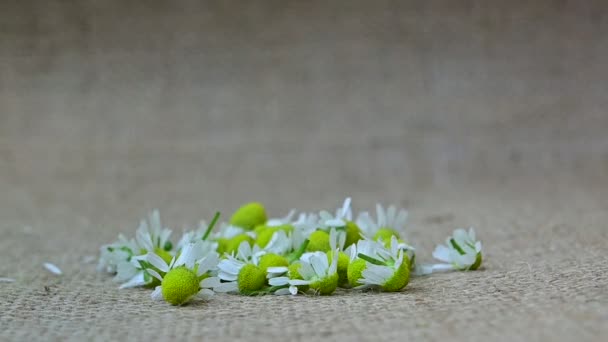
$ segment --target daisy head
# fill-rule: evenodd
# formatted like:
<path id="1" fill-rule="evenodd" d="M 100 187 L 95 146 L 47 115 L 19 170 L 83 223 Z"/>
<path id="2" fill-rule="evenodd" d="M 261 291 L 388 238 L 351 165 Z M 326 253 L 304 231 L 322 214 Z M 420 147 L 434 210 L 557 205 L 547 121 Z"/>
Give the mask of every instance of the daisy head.
<path id="1" fill-rule="evenodd" d="M 152 276 L 161 281 L 161 285 L 157 287 L 151 296 L 155 300 L 164 300 L 173 305 L 181 305 L 196 297 L 205 299 L 214 294 L 211 290 L 201 287 L 201 282 L 211 274 L 216 268 L 219 261 L 219 255 L 214 251 L 211 242 L 201 240 L 194 243 L 187 244 L 180 252 L 179 256 L 175 257 L 168 263 L 156 254 L 150 253 L 145 256 L 145 260 L 154 268 L 147 270 Z"/>
<path id="2" fill-rule="evenodd" d="M 433 257 L 450 265 L 455 269 L 460 270 L 476 270 L 481 266 L 482 260 L 482 247 L 481 242 L 476 240 L 475 232 L 473 228 L 470 228 L 468 232 L 463 229 L 456 229 L 451 237 L 448 237 L 445 245 L 438 245 L 433 253 Z"/>
<path id="3" fill-rule="evenodd" d="M 342 206 L 336 210 L 335 216 L 329 212 L 324 210 L 319 212 L 319 218 L 318 227 L 326 230 L 330 228 L 345 227 L 347 221 L 352 221 L 352 212 L 350 207 L 351 203 L 351 197 L 346 198 Z"/>
<path id="4" fill-rule="evenodd" d="M 149 216 L 148 220 L 142 220 L 137 230 L 135 239 L 128 239 L 121 234 L 116 242 L 101 247 L 101 256 L 98 266 L 98 270 L 116 274 L 114 281 L 121 283 L 121 288 L 126 288 L 140 286 L 153 286 L 157 285 L 157 281 L 147 272 L 148 265 L 139 257 L 148 253 L 155 253 L 165 260 L 169 260 L 173 257 L 172 250 L 173 246 L 169 238 L 171 231 L 166 228 L 162 228 L 159 213 L 156 209 Z"/>
<path id="5" fill-rule="evenodd" d="M 397 207 L 392 205 L 385 209 L 381 204 L 377 204 L 376 209 L 376 219 L 374 220 L 368 212 L 364 212 L 360 213 L 357 219 L 357 223 L 365 235 L 365 236 L 374 240 L 381 240 L 386 242 L 390 241 L 392 235 L 400 239 L 399 232 L 404 231 L 408 215 L 407 211 L 403 209 L 397 210 Z"/>
<path id="6" fill-rule="evenodd" d="M 266 284 L 266 273 L 260 266 L 260 259 L 267 253 L 260 249 L 257 245 L 252 248 L 247 242 L 243 242 L 239 247 L 237 252 L 220 261 L 218 265 L 218 276 L 207 278 L 200 284 L 205 288 L 213 289 L 214 292 L 233 293 L 238 293 L 251 295 L 263 289 Z"/>
<path id="7" fill-rule="evenodd" d="M 294 269 L 286 268 L 269 268 L 268 272 L 273 272 L 277 273 L 280 271 L 288 272 L 288 276 L 274 277 L 269 280 L 270 285 L 280 288 L 276 293 L 279 294 L 284 294 L 288 293 L 295 294 L 304 287 L 313 290 L 316 294 L 325 295 L 331 294 L 337 289 L 339 278 L 337 272 L 338 262 L 338 258 L 332 258 L 328 257 L 327 253 L 320 252 L 304 253 Z M 335 253 L 340 252 L 336 249 Z"/>
<path id="8" fill-rule="evenodd" d="M 347 275 L 350 285 L 358 289 L 371 288 L 378 288 L 384 291 L 391 292 L 399 291 L 407 285 L 409 281 L 410 272 L 408 258 L 404 251 L 400 246 L 397 238 L 393 236 L 390 243 L 390 248 L 386 248 L 384 244 L 376 241 L 368 240 L 361 240 L 349 250 L 351 261 L 348 268 Z"/>

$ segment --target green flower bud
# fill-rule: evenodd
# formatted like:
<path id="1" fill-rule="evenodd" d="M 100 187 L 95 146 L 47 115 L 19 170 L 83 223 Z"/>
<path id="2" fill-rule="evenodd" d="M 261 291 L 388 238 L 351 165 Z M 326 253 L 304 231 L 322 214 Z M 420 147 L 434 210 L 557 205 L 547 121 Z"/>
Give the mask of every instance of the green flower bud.
<path id="1" fill-rule="evenodd" d="M 337 288 L 339 278 L 337 273 L 319 280 L 310 284 L 310 288 L 314 290 L 317 293 L 321 295 L 329 295 L 333 293 Z"/>
<path id="2" fill-rule="evenodd" d="M 348 281 L 351 287 L 355 287 L 364 285 L 358 281 L 363 277 L 362 272 L 367 268 L 367 261 L 358 258 L 352 261 L 351 261 L 348 267 L 347 274 Z"/>
<path id="3" fill-rule="evenodd" d="M 289 266 L 287 259 L 285 257 L 275 254 L 270 253 L 263 255 L 260 259 L 259 264 L 259 268 L 265 273 L 267 272 L 267 268 L 270 267 L 278 267 L 285 266 L 285 267 Z"/>
<path id="4" fill-rule="evenodd" d="M 264 224 L 267 221 L 267 217 L 264 206 L 260 203 L 256 202 L 252 202 L 246 204 L 242 206 L 235 212 L 231 218 L 230 223 L 232 225 L 244 228 L 244 229 L 253 230 L 256 226 Z"/>
<path id="5" fill-rule="evenodd" d="M 167 302 L 173 305 L 180 305 L 185 303 L 197 294 L 199 290 L 199 280 L 194 272 L 184 267 L 179 267 L 169 271 L 164 277 L 161 286 L 162 295 Z"/>
<path id="6" fill-rule="evenodd" d="M 309 243 L 306 250 L 309 252 L 319 251 L 326 252 L 330 250 L 329 235 L 326 231 L 318 230 L 309 235 Z"/>
<path id="7" fill-rule="evenodd" d="M 237 280 L 238 284 L 238 288 L 241 293 L 245 294 L 262 289 L 266 283 L 266 275 L 264 271 L 258 267 L 252 264 L 247 264 L 242 267 L 238 275 Z"/>
<path id="8" fill-rule="evenodd" d="M 343 287 L 348 287 L 349 283 L 348 278 L 348 269 L 350 262 L 350 258 L 343 252 L 339 252 L 338 256 L 337 273 L 339 278 L 338 282 L 338 286 Z M 331 264 L 333 257 L 334 251 L 328 251 L 327 254 L 329 263 Z"/>

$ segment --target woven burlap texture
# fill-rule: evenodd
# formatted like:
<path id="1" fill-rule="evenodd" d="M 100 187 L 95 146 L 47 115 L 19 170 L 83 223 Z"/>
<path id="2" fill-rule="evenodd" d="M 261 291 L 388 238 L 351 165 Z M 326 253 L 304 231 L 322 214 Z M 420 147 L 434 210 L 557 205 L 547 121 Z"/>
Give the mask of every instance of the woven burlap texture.
<path id="1" fill-rule="evenodd" d="M 59 3 L 25 1 L 0 3 L 0 277 L 16 278 L 14 283 L 0 283 L 0 341 L 169 340 L 299 340 L 602 341 L 608 333 L 608 116 L 605 112 L 608 74 L 607 7 L 602 4 L 479 1 L 462 4 L 430 2 L 268 2 L 255 4 L 233 1 L 202 4 L 195 2 L 64 1 Z M 395 203 L 411 211 L 406 238 L 418 248 L 419 262 L 432 262 L 431 250 L 456 228 L 474 226 L 484 245 L 485 263 L 481 271 L 416 277 L 401 294 L 341 292 L 329 297 L 247 297 L 222 295 L 179 308 L 149 300 L 149 289 L 119 290 L 109 275 L 97 273 L 89 256 L 96 256 L 100 245 L 114 240 L 118 233 L 134 234 L 139 219 L 156 207 L 176 235 L 219 210 L 228 214 L 246 200 L 264 201 L 272 216 L 282 216 L 293 207 L 305 211 L 337 207 L 346 196 L 353 196 L 355 210 L 373 210 L 376 202 Z M 44 261 L 58 265 L 65 274 L 56 277 L 43 268 Z"/>

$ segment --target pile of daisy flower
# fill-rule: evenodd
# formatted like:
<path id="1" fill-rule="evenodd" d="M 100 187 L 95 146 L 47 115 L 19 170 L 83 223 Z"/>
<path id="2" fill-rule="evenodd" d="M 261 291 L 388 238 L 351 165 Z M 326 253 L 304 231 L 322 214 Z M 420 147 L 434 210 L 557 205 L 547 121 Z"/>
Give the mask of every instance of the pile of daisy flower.
<path id="1" fill-rule="evenodd" d="M 332 295 L 338 288 L 356 290 L 374 289 L 387 292 L 401 291 L 408 285 L 410 277 L 452 270 L 466 271 L 478 269 L 482 263 L 481 243 L 476 239 L 474 230 L 457 229 L 444 245 L 438 245 L 432 255 L 441 262 L 436 264 L 416 264 L 416 251 L 403 236 L 408 215 L 405 210 L 390 206 L 386 209 L 378 203 L 375 217 L 368 212 L 360 212 L 354 220 L 348 197 L 335 212 L 301 213 L 296 217 L 294 209 L 285 217 L 268 219 L 264 205 L 254 202 L 245 204 L 232 215 L 228 223 L 218 224 L 219 211 L 208 225 L 203 220 L 197 230 L 185 232 L 179 240 L 171 240 L 172 231 L 162 225 L 158 211 L 152 212 L 147 219 L 141 221 L 134 238 L 119 235 L 117 241 L 101 247 L 98 271 L 112 274 L 121 288 L 143 287 L 154 289 L 150 297 L 155 300 L 163 300 L 173 305 L 181 305 L 195 299 L 207 299 L 215 293 L 231 293 L 245 295 L 292 295 L 303 294 Z"/>

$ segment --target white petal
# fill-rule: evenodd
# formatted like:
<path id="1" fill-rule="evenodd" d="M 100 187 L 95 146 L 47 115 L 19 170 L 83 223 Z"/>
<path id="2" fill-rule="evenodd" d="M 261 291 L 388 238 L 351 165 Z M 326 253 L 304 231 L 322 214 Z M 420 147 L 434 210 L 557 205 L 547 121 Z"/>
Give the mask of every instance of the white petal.
<path id="1" fill-rule="evenodd" d="M 221 283 L 220 278 L 218 277 L 210 277 L 202 280 L 199 284 L 201 287 L 206 288 L 214 288 L 220 285 Z"/>
<path id="2" fill-rule="evenodd" d="M 142 220 L 138 229 L 136 232 L 136 240 L 139 246 L 146 250 L 146 251 L 150 252 L 154 250 L 154 246 L 152 240 L 152 238 L 149 232 L 147 223 L 143 220 Z"/>
<path id="3" fill-rule="evenodd" d="M 447 262 L 451 262 L 450 254 L 450 249 L 443 245 L 438 245 L 434 251 L 432 255 L 433 255 L 433 257 L 441 261 Z"/>
<path id="4" fill-rule="evenodd" d="M 482 245 L 480 241 L 477 241 L 475 244 L 475 251 L 477 252 L 481 252 L 482 248 Z"/>
<path id="5" fill-rule="evenodd" d="M 433 265 L 425 264 L 418 264 L 415 266 L 414 275 L 419 276 L 427 275 L 432 273 L 433 271 Z"/>
<path id="6" fill-rule="evenodd" d="M 130 262 L 123 261 L 123 262 L 118 263 L 116 267 L 116 275 L 113 280 L 117 282 L 125 282 L 132 278 L 134 276 L 139 272 L 141 271 L 140 269 L 136 267 Z"/>
<path id="7" fill-rule="evenodd" d="M 289 288 L 289 292 L 293 295 L 297 295 L 298 292 L 298 288 L 295 286 L 290 286 Z"/>
<path id="8" fill-rule="evenodd" d="M 453 237 L 457 244 L 460 245 L 464 244 L 469 240 L 469 236 L 467 232 L 463 229 L 456 229 L 453 233 Z"/>
<path id="9" fill-rule="evenodd" d="M 215 293 L 212 290 L 204 288 L 198 292 L 197 298 L 204 299 L 202 300 L 207 300 L 211 298 Z"/>
<path id="10" fill-rule="evenodd" d="M 309 262 L 302 261 L 299 270 L 300 275 L 305 279 L 309 279 L 315 276 L 316 274 L 314 270 Z"/>
<path id="11" fill-rule="evenodd" d="M 0 283 L 10 283 L 15 282 L 15 279 L 11 278 L 3 277 L 1 278 L 0 279 Z"/>
<path id="12" fill-rule="evenodd" d="M 282 288 L 277 290 L 273 293 L 276 295 L 289 295 L 290 293 L 290 288 Z"/>
<path id="13" fill-rule="evenodd" d="M 223 283 L 213 289 L 216 292 L 224 293 L 233 292 L 238 292 L 238 284 L 235 282 L 229 282 L 227 283 Z"/>
<path id="14" fill-rule="evenodd" d="M 127 282 L 123 284 L 119 287 L 120 289 L 136 287 L 145 285 L 147 283 L 144 279 L 144 273 L 142 270 Z"/>
<path id="15" fill-rule="evenodd" d="M 200 261 L 197 272 L 197 276 L 199 276 L 199 277 L 205 273 L 216 268 L 219 262 L 219 256 L 214 252 L 209 254 L 205 258 Z"/>
<path id="16" fill-rule="evenodd" d="M 386 227 L 387 223 L 385 212 L 381 204 L 378 203 L 376 206 L 377 216 L 377 222 L 378 228 Z"/>
<path id="17" fill-rule="evenodd" d="M 436 264 L 432 265 L 432 272 L 441 272 L 454 270 L 454 269 L 453 265 L 449 264 Z"/>
<path id="18" fill-rule="evenodd" d="M 234 275 L 238 275 L 238 274 L 243 266 L 245 264 L 234 259 L 225 259 L 221 261 L 220 261 L 218 265 L 218 267 L 221 272 L 230 274 Z"/>
<path id="19" fill-rule="evenodd" d="M 325 263 L 323 263 L 323 258 L 315 255 L 313 255 L 310 259 L 310 263 L 317 276 L 322 277 L 326 275 L 327 267 L 328 269 L 327 262 L 327 258 L 325 258 Z"/>
<path id="20" fill-rule="evenodd" d="M 46 262 L 42 264 L 48 271 L 56 275 L 62 275 L 62 272 L 60 268 L 55 265 L 51 263 Z"/>
<path id="21" fill-rule="evenodd" d="M 289 284 L 294 286 L 309 285 L 311 284 L 311 281 L 309 281 L 298 279 L 293 279 L 289 281 Z"/>
<path id="22" fill-rule="evenodd" d="M 343 227 L 347 224 L 346 223 L 343 219 L 335 218 L 336 219 L 332 219 L 325 221 L 325 224 L 330 227 Z"/>
<path id="23" fill-rule="evenodd" d="M 269 279 L 269 285 L 274 286 L 280 286 L 285 285 L 289 283 L 289 278 L 287 277 L 275 277 L 277 278 L 273 278 Z"/>
<path id="24" fill-rule="evenodd" d="M 390 228 L 395 229 L 394 225 L 395 221 L 396 213 L 396 207 L 392 205 L 388 207 L 386 217 L 387 215 L 387 226 L 388 224 Z"/>
<path id="25" fill-rule="evenodd" d="M 188 268 L 193 268 L 193 266 L 195 259 L 195 255 L 194 250 L 195 246 L 193 243 L 189 243 L 182 249 L 181 253 L 177 259 L 173 264 L 172 267 L 176 267 L 178 266 L 185 265 L 187 269 Z"/>
<path id="26" fill-rule="evenodd" d="M 468 233 L 468 234 L 470 241 L 475 241 L 476 237 L 475 231 L 473 227 L 470 227 Z"/>
<path id="27" fill-rule="evenodd" d="M 160 301 L 164 299 L 162 295 L 162 291 L 161 286 L 157 286 L 153 292 L 152 291 L 151 296 L 152 300 L 156 301 Z"/>
<path id="28" fill-rule="evenodd" d="M 148 253 L 146 257 L 146 261 L 150 263 L 153 266 L 165 273 L 169 271 L 169 267 L 165 261 L 159 256 L 154 253 Z"/>
<path id="29" fill-rule="evenodd" d="M 346 198 L 340 211 L 340 213 L 339 217 L 342 218 L 346 218 L 346 217 L 350 210 L 351 198 L 349 197 L 347 198 Z"/>
<path id="30" fill-rule="evenodd" d="M 408 212 L 405 210 L 401 209 L 398 214 L 396 219 L 395 220 L 395 226 L 394 228 L 398 230 L 402 230 L 404 228 L 407 221 L 408 216 Z"/>
<path id="31" fill-rule="evenodd" d="M 284 273 L 288 272 L 288 267 L 268 267 L 267 270 L 268 273 Z"/>
<path id="32" fill-rule="evenodd" d="M 161 275 L 154 270 L 152 269 L 148 269 L 145 271 L 149 273 L 149 274 L 157 279 L 162 281 L 163 279 Z"/>

